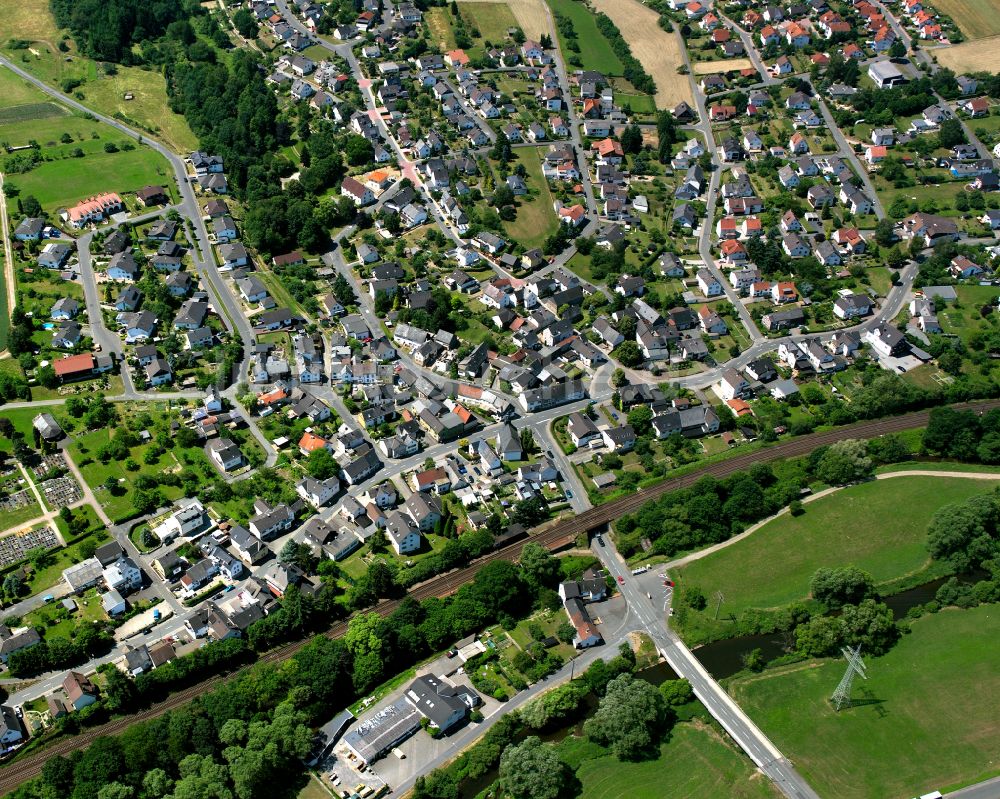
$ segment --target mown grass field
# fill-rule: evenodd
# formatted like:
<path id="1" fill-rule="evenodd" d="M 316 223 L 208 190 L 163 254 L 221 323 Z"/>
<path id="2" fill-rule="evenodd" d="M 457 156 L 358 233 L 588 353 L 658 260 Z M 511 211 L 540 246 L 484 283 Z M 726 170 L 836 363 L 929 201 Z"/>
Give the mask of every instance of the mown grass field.
<path id="1" fill-rule="evenodd" d="M 540 150 L 534 148 L 519 148 L 513 151 L 516 162 L 524 164 L 527 174 L 525 181 L 531 194 L 517 198 L 518 203 L 517 216 L 513 222 L 504 222 L 504 229 L 511 238 L 528 248 L 540 247 L 546 238 L 558 229 L 559 221 L 553 209 L 554 199 L 548 185 L 541 172 Z M 511 167 L 517 165 L 512 162 Z"/>
<path id="2" fill-rule="evenodd" d="M 27 173 L 14 176 L 11 181 L 25 194 L 34 195 L 44 207 L 50 211 L 67 206 L 96 193 L 104 191 L 129 192 L 150 184 L 162 184 L 169 178 L 166 162 L 153 151 L 146 148 L 138 148 L 132 151 L 107 154 L 102 152 L 77 159 L 68 159 L 44 163 Z"/>
<path id="3" fill-rule="evenodd" d="M 71 39 L 66 40 L 67 52 L 60 52 L 57 47 L 65 32 L 58 29 L 49 8 L 48 0 L 20 0 L 16 3 L 7 3 L 0 15 L 0 49 L 13 61 L 57 88 L 66 79 L 82 80 L 84 84 L 77 89 L 83 96 L 82 102 L 108 116 L 122 115 L 126 124 L 131 122 L 155 136 L 176 151 L 185 152 L 197 148 L 197 140 L 183 116 L 173 113 L 167 105 L 165 80 L 160 72 L 133 67 L 118 67 L 116 75 L 106 75 L 95 62 L 78 54 Z M 28 41 L 29 49 L 10 49 L 10 41 Z M 133 100 L 124 100 L 126 92 L 133 94 Z M 0 99 L 0 103 L 7 104 L 8 100 Z"/>
<path id="4" fill-rule="evenodd" d="M 582 68 L 599 71 L 608 76 L 621 76 L 623 71 L 623 66 L 607 40 L 597 28 L 595 17 L 585 4 L 576 0 L 548 0 L 549 5 L 554 14 L 559 14 L 568 18 L 572 21 L 580 51 L 576 55 L 570 50 L 561 32 L 558 36 L 560 49 L 567 64 L 574 55 L 580 56 Z"/>
<path id="5" fill-rule="evenodd" d="M 714 604 L 704 612 L 686 611 L 682 632 L 691 643 L 726 634 L 730 618 L 749 608 L 776 608 L 808 597 L 811 577 L 818 568 L 852 564 L 869 572 L 879 584 L 922 570 L 930 560 L 925 548 L 926 528 L 931 515 L 940 507 L 992 489 L 992 483 L 968 478 L 903 477 L 871 482 L 847 488 L 807 504 L 803 516 L 782 515 L 739 542 L 676 570 L 675 574 L 680 584 L 698 586 L 710 597 L 721 590 L 725 598 L 718 623 L 714 621 Z"/>
<path id="6" fill-rule="evenodd" d="M 1000 772 L 996 746 L 1000 731 L 1000 672 L 996 657 L 996 642 L 1000 632 L 1000 607 L 987 605 L 971 610 L 948 610 L 913 621 L 912 630 L 886 656 L 865 659 L 870 679 L 854 683 L 854 699 L 867 702 L 836 714 L 828 700 L 845 670 L 843 660 L 812 661 L 734 681 L 728 689 L 740 705 L 794 764 L 821 797 L 903 799 L 928 792 L 974 783 Z"/>
<path id="7" fill-rule="evenodd" d="M 619 761 L 600 748 L 582 739 L 568 738 L 559 745 L 560 752 L 572 765 L 581 760 L 576 775 L 583 787 L 578 799 L 662 799 L 666 797 L 683 797 L 687 799 L 765 799 L 779 796 L 768 780 L 761 775 L 744 755 L 722 739 L 716 731 L 699 721 L 679 723 L 673 729 L 668 740 L 662 744 L 659 759 L 632 763 Z"/>

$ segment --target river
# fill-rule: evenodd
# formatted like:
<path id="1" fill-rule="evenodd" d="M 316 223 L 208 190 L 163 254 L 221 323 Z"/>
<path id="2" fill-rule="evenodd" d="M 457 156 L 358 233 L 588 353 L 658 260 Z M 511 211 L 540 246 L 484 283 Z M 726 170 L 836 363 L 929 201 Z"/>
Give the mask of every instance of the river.
<path id="1" fill-rule="evenodd" d="M 794 643 L 785 633 L 770 633 L 722 639 L 696 648 L 694 654 L 716 680 L 730 677 L 743 669 L 743 656 L 755 649 L 760 649 L 765 661 L 770 661 L 789 652 Z M 904 618 L 910 609 L 935 599 L 937 591 L 950 578 L 941 578 L 881 599 L 891 609 L 896 620 Z M 964 582 L 976 582 L 984 575 L 970 575 L 958 578 Z"/>
<path id="2" fill-rule="evenodd" d="M 732 676 L 743 669 L 743 656 L 755 649 L 760 649 L 766 662 L 788 653 L 794 643 L 785 633 L 770 633 L 719 640 L 696 648 L 693 653 L 717 681 Z M 938 590 L 949 578 L 940 578 L 919 586 L 881 599 L 889 606 L 896 620 L 904 618 L 910 609 L 935 599 Z M 587 698 L 587 709 L 582 718 L 574 724 L 551 732 L 536 735 L 542 740 L 548 742 L 559 742 L 571 734 L 582 735 L 584 722 L 597 710 L 597 698 L 592 695 Z M 475 799 L 498 779 L 497 769 L 493 769 L 476 780 L 461 783 L 460 799 Z M 637 677 L 658 686 L 667 679 L 677 679 L 677 674 L 665 663 L 660 663 L 636 673 Z M 959 579 L 973 581 L 981 579 L 983 575 L 974 575 Z"/>

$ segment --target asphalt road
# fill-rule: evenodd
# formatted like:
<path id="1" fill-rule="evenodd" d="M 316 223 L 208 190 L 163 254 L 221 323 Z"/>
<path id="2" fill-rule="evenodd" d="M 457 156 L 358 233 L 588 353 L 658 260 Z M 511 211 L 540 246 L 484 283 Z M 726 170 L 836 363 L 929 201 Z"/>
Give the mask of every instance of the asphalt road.
<path id="1" fill-rule="evenodd" d="M 977 784 L 945 794 L 946 799 L 1000 799 L 1000 777 L 996 777 Z"/>
<path id="2" fill-rule="evenodd" d="M 30 73 L 22 69 L 5 57 L 0 56 L 0 63 L 42 91 L 77 111 L 91 115 L 95 118 L 156 151 L 170 162 L 175 174 L 175 180 L 182 202 L 177 206 L 182 215 L 188 218 L 194 231 L 196 248 L 192 253 L 195 267 L 206 287 L 210 289 L 219 305 L 218 309 L 227 328 L 235 332 L 244 344 L 245 358 L 248 358 L 254 338 L 251 327 L 234 295 L 224 283 L 216 267 L 211 245 L 195 192 L 188 178 L 186 164 L 182 157 L 165 146 L 116 120 L 98 113 L 52 87 Z M 246 361 L 239 366 L 238 375 L 245 373 Z"/>
<path id="3" fill-rule="evenodd" d="M 669 628 L 663 610 L 657 607 L 659 598 L 646 591 L 614 548 L 610 537 L 603 537 L 604 547 L 594 538 L 591 548 L 608 571 L 617 581 L 618 587 L 628 604 L 630 612 L 656 644 L 658 650 L 675 672 L 689 681 L 696 696 L 750 758 L 775 784 L 788 799 L 820 799 L 792 765 L 708 673 L 691 652 Z M 647 572 L 644 582 L 648 583 L 653 579 Z"/>

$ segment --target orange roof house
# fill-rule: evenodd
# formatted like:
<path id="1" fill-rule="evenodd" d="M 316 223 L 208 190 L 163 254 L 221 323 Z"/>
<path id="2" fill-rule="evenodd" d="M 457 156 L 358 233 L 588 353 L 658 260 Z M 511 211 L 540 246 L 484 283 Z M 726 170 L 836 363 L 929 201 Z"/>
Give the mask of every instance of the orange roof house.
<path id="1" fill-rule="evenodd" d="M 267 392 L 259 394 L 257 398 L 258 403 L 266 407 L 279 404 L 288 398 L 288 395 L 284 388 L 279 387 Z"/>
<path id="2" fill-rule="evenodd" d="M 748 415 L 754 415 L 751 407 L 745 400 L 737 398 L 726 401 L 727 405 L 737 417 L 742 417 Z"/>
<path id="3" fill-rule="evenodd" d="M 610 155 L 623 156 L 623 150 L 620 143 L 610 138 L 606 138 L 593 144 L 592 149 L 596 151 L 601 157 L 606 157 Z"/>
<path id="4" fill-rule="evenodd" d="M 323 437 L 316 435 L 309 431 L 303 433 L 299 443 L 299 450 L 304 455 L 308 455 L 317 450 L 328 447 L 328 443 Z"/>
<path id="5" fill-rule="evenodd" d="M 567 223 L 576 225 L 584 218 L 585 212 L 582 205 L 577 204 L 569 207 L 564 206 L 559 209 L 558 214 L 561 220 Z"/>

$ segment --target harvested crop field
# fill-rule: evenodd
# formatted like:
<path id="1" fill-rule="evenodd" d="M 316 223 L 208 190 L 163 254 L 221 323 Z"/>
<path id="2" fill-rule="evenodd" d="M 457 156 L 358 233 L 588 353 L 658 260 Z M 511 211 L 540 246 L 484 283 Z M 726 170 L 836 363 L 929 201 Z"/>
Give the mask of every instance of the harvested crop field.
<path id="1" fill-rule="evenodd" d="M 692 62 L 692 69 L 695 74 L 723 73 L 746 69 L 750 69 L 755 68 L 749 58 L 734 58 L 724 60 L 700 62 Z"/>
<path id="2" fill-rule="evenodd" d="M 636 0 L 593 0 L 592 5 L 596 11 L 606 14 L 616 25 L 635 56 L 654 80 L 657 88 L 656 101 L 657 108 L 672 108 L 681 101 L 692 103 L 693 99 L 689 76 L 676 73 L 684 60 L 679 37 L 660 28 L 658 14 Z"/>
<path id="3" fill-rule="evenodd" d="M 967 39 L 980 39 L 1000 34 L 1000 0 L 935 0 L 934 5 L 938 11 L 951 17 L 958 26 Z"/>
<path id="4" fill-rule="evenodd" d="M 543 0 L 473 0 L 477 3 L 491 2 L 506 5 L 513 14 L 518 24 L 527 37 L 537 40 L 543 34 L 554 35 Z"/>
<path id="5" fill-rule="evenodd" d="M 992 36 L 962 43 L 958 45 L 931 49 L 927 49 L 937 60 L 940 65 L 951 69 L 957 73 L 976 71 L 996 72 L 1000 70 L 1000 36 Z"/>

